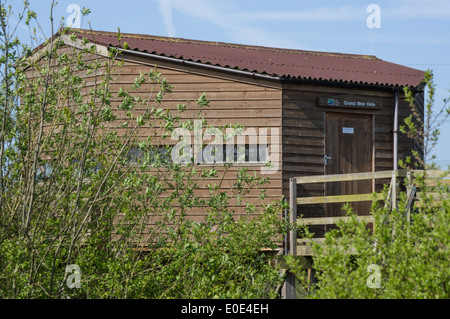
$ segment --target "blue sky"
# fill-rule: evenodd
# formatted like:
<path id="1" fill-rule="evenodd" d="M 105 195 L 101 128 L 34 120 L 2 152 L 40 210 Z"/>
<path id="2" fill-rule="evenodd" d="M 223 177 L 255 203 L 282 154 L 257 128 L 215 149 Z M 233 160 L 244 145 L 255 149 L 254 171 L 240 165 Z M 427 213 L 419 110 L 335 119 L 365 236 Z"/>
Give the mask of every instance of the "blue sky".
<path id="1" fill-rule="evenodd" d="M 132 0 L 125 1 L 102 0 L 59 0 L 57 6 L 54 10 L 55 24 L 63 17 L 67 18 L 71 13 L 66 11 L 70 3 L 91 9 L 91 14 L 81 22 L 84 29 L 90 26 L 95 30 L 116 31 L 119 26 L 121 32 L 138 33 L 196 39 L 298 49 L 375 55 L 384 60 L 423 70 L 429 68 L 433 70 L 437 87 L 435 108 L 442 106 L 442 100 L 450 95 L 450 0 L 318 0 L 314 1 L 292 0 Z M 450 164 L 450 118 L 443 125 L 440 141 L 435 150 L 437 157 L 437 163 L 445 167 Z M 38 19 L 46 35 L 51 34 L 48 20 L 51 0 L 29 0 L 32 9 L 38 13 Z M 370 4 L 376 4 L 380 8 L 381 28 L 368 28 L 367 19 L 372 13 L 366 10 Z M 25 29 L 21 27 L 19 33 L 25 33 Z"/>

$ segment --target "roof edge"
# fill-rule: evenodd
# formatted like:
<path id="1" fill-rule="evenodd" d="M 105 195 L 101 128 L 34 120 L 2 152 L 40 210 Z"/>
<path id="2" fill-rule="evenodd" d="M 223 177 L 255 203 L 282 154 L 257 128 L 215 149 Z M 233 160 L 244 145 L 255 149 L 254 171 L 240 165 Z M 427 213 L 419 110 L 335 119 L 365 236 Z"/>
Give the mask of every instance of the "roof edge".
<path id="1" fill-rule="evenodd" d="M 321 84 L 321 85 L 337 87 L 349 87 L 369 89 L 388 90 L 392 91 L 401 90 L 406 86 L 395 85 L 375 84 L 357 82 L 350 82 L 334 80 L 310 79 L 295 77 L 290 77 L 266 74 L 258 72 L 236 69 L 224 66 L 208 64 L 206 63 L 168 56 L 142 51 L 118 48 L 122 51 L 122 53 L 144 57 L 150 57 L 156 59 L 189 66 L 199 67 L 207 69 L 222 71 L 239 75 L 250 76 L 250 77 L 287 83 Z M 421 91 L 420 86 L 424 87 L 422 82 L 417 86 L 412 86 L 410 88 Z M 113 48 L 117 48 L 119 47 L 109 46 L 108 49 Z"/>
<path id="2" fill-rule="evenodd" d="M 168 42 L 186 43 L 203 45 L 214 46 L 220 46 L 234 48 L 241 48 L 265 51 L 277 52 L 277 51 L 286 53 L 310 55 L 327 56 L 331 56 L 341 58 L 352 58 L 368 60 L 382 60 L 374 55 L 355 54 L 336 52 L 317 51 L 296 49 L 282 48 L 263 46 L 232 43 L 213 41 L 189 39 L 183 38 L 159 36 L 142 34 L 124 33 L 120 33 L 121 37 L 128 38 L 146 40 L 154 40 Z M 96 35 L 94 34 L 110 36 L 117 38 L 117 32 L 82 29 L 71 28 L 70 30 L 75 33 Z"/>
<path id="3" fill-rule="evenodd" d="M 215 65 L 193 61 L 172 57 L 157 54 L 141 51 L 132 50 L 126 49 L 121 49 L 121 53 L 140 56 L 149 57 L 157 59 L 184 65 L 193 66 L 214 70 L 218 70 L 236 74 L 240 75 L 249 76 L 255 78 L 265 79 L 268 80 L 279 81 L 280 77 L 278 76 L 265 74 L 243 70 L 224 67 L 224 66 Z M 112 47 L 111 45 L 108 49 Z"/>
<path id="4" fill-rule="evenodd" d="M 346 87 L 371 88 L 376 88 L 385 90 L 400 89 L 408 86 L 416 90 L 423 90 L 423 84 L 416 79 L 413 84 L 408 85 L 407 82 L 399 83 L 390 82 L 382 83 L 375 82 L 371 83 L 359 81 L 359 82 L 329 78 L 330 79 L 318 78 L 308 78 L 299 74 L 295 76 L 288 74 L 280 74 L 263 72 L 256 70 L 252 70 L 240 68 L 233 68 L 227 65 L 215 64 L 206 61 L 195 61 L 182 56 L 178 57 L 156 52 L 149 52 L 138 48 L 130 49 L 123 48 L 118 38 L 118 32 L 99 31 L 82 29 L 67 28 L 69 29 L 59 30 L 52 36 L 52 39 L 60 36 L 67 45 L 76 47 L 82 49 L 87 46 L 83 44 L 84 34 L 90 38 L 90 44 L 96 45 L 96 53 L 106 57 L 109 56 L 109 51 L 112 47 L 118 48 L 124 53 L 150 57 L 157 59 L 169 61 L 176 63 L 212 69 L 237 74 L 274 81 L 278 81 L 296 83 L 310 83 L 333 86 Z M 189 40 L 180 38 L 176 38 L 137 34 L 121 33 L 122 39 L 133 37 L 142 39 L 164 41 L 185 41 L 189 43 L 195 43 L 207 45 L 226 45 L 231 47 L 244 48 L 253 48 L 256 50 L 280 50 L 280 52 L 289 52 L 301 54 L 315 53 L 330 57 L 367 57 L 373 60 L 384 61 L 374 56 L 370 56 L 324 52 L 287 49 L 281 49 L 257 46 L 250 46 L 217 42 L 211 42 L 199 40 Z M 44 47 L 49 42 L 47 41 L 35 48 L 35 52 Z M 108 37 L 101 40 L 96 40 L 96 35 L 101 36 L 107 35 Z M 108 36 L 114 37 L 117 41 L 109 41 Z M 73 40 L 70 34 L 75 34 L 77 39 Z"/>

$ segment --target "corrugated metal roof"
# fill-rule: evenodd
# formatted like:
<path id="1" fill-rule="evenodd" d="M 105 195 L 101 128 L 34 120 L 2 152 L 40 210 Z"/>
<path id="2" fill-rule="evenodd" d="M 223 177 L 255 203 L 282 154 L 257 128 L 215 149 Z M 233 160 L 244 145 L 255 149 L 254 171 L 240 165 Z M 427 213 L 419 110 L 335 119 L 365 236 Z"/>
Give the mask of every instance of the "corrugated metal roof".
<path id="1" fill-rule="evenodd" d="M 234 44 L 219 42 L 202 41 L 146 35 L 122 33 L 120 44 L 117 37 L 117 33 L 76 29 L 74 31 L 80 39 L 84 37 L 97 44 L 107 46 L 123 46 L 126 41 L 129 49 L 196 62 L 280 77 L 362 84 L 386 86 L 403 86 L 417 87 L 424 78 L 424 71 L 419 70 L 384 61 L 374 56 L 286 49 Z"/>

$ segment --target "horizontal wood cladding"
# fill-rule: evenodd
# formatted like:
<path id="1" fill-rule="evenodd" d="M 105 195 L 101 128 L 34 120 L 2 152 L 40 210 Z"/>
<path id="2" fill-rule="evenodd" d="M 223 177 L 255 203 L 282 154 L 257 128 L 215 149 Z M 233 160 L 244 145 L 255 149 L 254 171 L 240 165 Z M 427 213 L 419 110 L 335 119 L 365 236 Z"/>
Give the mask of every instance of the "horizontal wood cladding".
<path id="1" fill-rule="evenodd" d="M 377 171 L 393 169 L 393 147 L 394 125 L 394 98 L 392 97 L 390 104 L 386 105 L 380 114 L 375 115 L 375 170 Z M 411 109 L 408 102 L 404 100 L 404 95 L 399 93 L 399 107 L 398 116 L 399 114 L 398 123 L 399 127 L 398 132 L 398 158 L 401 159 L 411 155 L 411 151 L 414 147 L 414 142 L 405 134 L 401 132 L 400 128 L 404 123 L 405 119 L 411 114 Z"/>
<path id="2" fill-rule="evenodd" d="M 304 93 L 307 93 L 319 95 L 342 94 L 353 95 L 358 95 L 376 98 L 389 98 L 394 95 L 392 92 L 385 90 L 375 90 L 364 89 L 353 87 L 344 87 L 320 85 L 300 83 L 293 83 L 283 82 L 283 90 L 291 95 L 292 92 L 296 92 L 300 95 Z"/>
<path id="3" fill-rule="evenodd" d="M 203 93 L 209 102 L 209 106 L 201 108 L 201 115 L 206 121 L 203 130 L 209 125 L 220 129 L 226 125 L 240 124 L 246 129 L 245 133 L 251 136 L 256 135 L 260 143 L 260 133 L 266 130 L 267 134 L 267 143 L 275 148 L 273 156 L 274 163 L 279 169 L 272 174 L 263 174 L 264 163 L 257 164 L 249 163 L 237 163 L 226 171 L 220 165 L 214 166 L 218 171 L 219 178 L 212 177 L 205 179 L 195 179 L 199 184 L 199 189 L 195 193 L 205 200 L 209 197 L 208 185 L 220 185 L 221 190 L 229 194 L 233 194 L 233 188 L 239 169 L 246 167 L 249 174 L 269 178 L 270 183 L 263 186 L 266 191 L 266 196 L 263 201 L 259 197 L 260 188 L 252 191 L 245 197 L 243 203 L 234 208 L 237 199 L 231 199 L 230 204 L 236 211 L 236 216 L 245 213 L 245 202 L 256 205 L 258 212 L 261 208 L 262 204 L 281 199 L 282 193 L 281 168 L 281 89 L 275 85 L 269 85 L 260 81 L 225 75 L 221 73 L 190 68 L 158 62 L 157 66 L 150 60 L 144 60 L 136 58 L 129 58 L 120 68 L 116 68 L 112 75 L 111 88 L 113 105 L 118 106 L 121 100 L 116 96 L 120 89 L 127 90 L 131 95 L 138 96 L 143 99 L 154 98 L 159 88 L 149 81 L 143 83 L 138 90 L 132 90 L 133 80 L 142 73 L 148 73 L 156 69 L 172 88 L 172 92 L 165 94 L 161 104 L 154 107 L 170 111 L 174 115 L 179 115 L 182 120 L 194 120 L 198 118 L 199 109 L 196 102 Z M 178 142 L 169 138 L 165 140 L 160 139 L 162 122 L 156 121 L 153 128 L 142 129 L 140 139 L 150 136 L 155 136 L 153 142 L 172 145 Z M 208 207 L 190 209 L 189 214 L 189 219 L 202 220 Z M 112 125 L 117 125 L 126 120 L 127 111 L 118 111 L 118 118 Z M 138 114 L 145 110 L 144 106 L 139 105 L 132 111 Z M 212 165 L 203 164 L 195 166 L 198 170 L 207 169 Z M 186 111 L 178 112 L 178 104 L 186 104 Z M 209 143 L 216 137 L 208 138 L 204 137 L 203 143 Z M 250 137 L 246 136 L 246 143 L 253 141 Z"/>
<path id="4" fill-rule="evenodd" d="M 142 57 L 127 55 L 123 55 L 119 57 L 124 59 L 126 63 L 134 64 L 134 70 L 139 69 L 141 65 L 152 67 L 154 69 L 160 70 L 164 69 L 166 74 L 173 71 L 172 75 L 177 75 L 176 71 L 185 74 L 203 75 L 209 77 L 211 82 L 217 79 L 226 79 L 234 82 L 245 83 L 258 86 L 279 89 L 283 88 L 281 82 L 276 80 L 267 78 L 267 79 L 258 78 L 251 76 L 246 76 L 230 72 L 207 69 L 208 68 L 200 68 L 196 66 L 182 65 L 149 57 Z M 195 81 L 203 82 L 203 79 L 198 78 L 192 80 Z M 122 72 L 122 74 L 126 74 L 126 72 Z M 130 74 L 135 74 L 134 72 Z M 131 67 L 130 70 L 133 70 Z"/>
<path id="5" fill-rule="evenodd" d="M 172 87 L 172 93 L 166 93 L 160 107 L 175 111 L 178 104 L 184 104 L 188 107 L 186 112 L 180 113 L 181 117 L 187 119 L 196 117 L 198 110 L 196 102 L 201 95 L 205 93 L 206 99 L 210 101 L 210 106 L 202 108 L 202 116 L 208 121 L 208 125 L 217 126 L 232 125 L 238 123 L 246 127 L 276 127 L 281 128 L 281 90 L 264 86 L 231 80 L 226 78 L 222 78 L 220 73 L 211 74 L 211 72 L 206 74 L 200 72 L 194 73 L 195 70 L 175 69 L 180 66 L 162 65 L 158 64 L 156 68 L 167 81 Z M 120 88 L 129 90 L 131 94 L 144 98 L 156 94 L 151 83 L 145 83 L 137 92 L 131 91 L 131 85 L 136 77 L 142 72 L 148 73 L 155 68 L 153 64 L 146 65 L 136 62 L 126 61 L 122 67 L 117 69 L 113 75 L 113 83 L 111 89 L 114 96 Z"/>
<path id="6" fill-rule="evenodd" d="M 370 114 L 373 125 L 373 160 L 372 167 L 375 171 L 393 169 L 393 153 L 394 91 L 388 91 L 289 83 L 178 64 L 134 56 L 120 56 L 125 59 L 122 66 L 113 69 L 110 82 L 111 102 L 113 107 L 119 107 L 122 100 L 117 95 L 122 90 L 127 90 L 131 95 L 150 100 L 150 107 L 160 108 L 180 116 L 182 120 L 194 120 L 198 118 L 197 100 L 204 94 L 210 105 L 202 108 L 201 116 L 207 121 L 206 125 L 220 128 L 226 125 L 242 124 L 245 128 L 255 129 L 248 134 L 260 137 L 259 130 L 267 130 L 267 143 L 275 147 L 271 150 L 277 169 L 271 174 L 263 174 L 264 163 L 240 163 L 228 169 L 216 165 L 218 176 L 205 179 L 195 178 L 199 188 L 195 193 L 203 199 L 208 200 L 210 185 L 220 185 L 222 190 L 232 196 L 237 174 L 242 167 L 247 167 L 249 174 L 269 178 L 270 183 L 251 191 L 241 204 L 237 204 L 235 198 L 230 201 L 230 208 L 234 210 L 237 218 L 245 213 L 245 203 L 254 204 L 259 212 L 263 204 L 289 196 L 289 179 L 296 176 L 325 175 L 324 157 L 326 148 L 325 133 L 326 112 L 337 112 L 347 114 Z M 334 109 L 317 105 L 319 97 L 353 95 L 376 100 L 384 106 L 380 109 L 342 108 Z M 158 85 L 146 80 L 136 91 L 132 88 L 134 81 L 143 73 L 149 73 L 156 69 L 172 88 L 172 92 L 164 94 L 161 105 L 153 102 L 158 92 Z M 140 129 L 139 139 L 154 137 L 152 142 L 157 145 L 169 144 L 174 145 L 178 141 L 161 138 L 163 123 L 154 120 L 153 125 Z M 326 186 L 322 183 L 297 185 L 297 196 L 324 196 Z M 307 217 L 325 217 L 325 205 L 299 205 L 298 214 Z M 399 158 L 406 157 L 414 146 L 413 141 L 398 131 Z M 128 119 L 126 111 L 117 111 L 118 118 L 109 127 L 117 130 L 119 136 L 124 136 L 127 130 L 119 127 Z M 410 113 L 410 109 L 401 92 L 399 107 L 399 125 L 403 125 L 405 119 Z M 206 206 L 189 209 L 189 218 L 201 222 L 210 208 Z M 87 80 L 85 91 L 91 90 L 99 83 L 100 77 L 79 73 Z M 132 111 L 136 118 L 145 111 L 145 105 L 137 105 Z M 95 56 L 85 56 L 84 63 L 94 63 Z M 195 165 L 198 170 L 212 168 L 207 164 Z M 178 112 L 178 104 L 185 104 L 187 108 L 185 112 Z M 263 201 L 259 195 L 261 189 L 266 189 L 266 196 Z M 107 63 L 107 58 L 102 57 L 99 61 L 103 64 Z M 150 226 L 161 217 L 154 216 Z M 204 144 L 209 143 L 213 139 L 203 139 Z M 178 212 L 185 208 L 175 205 Z M 101 77 L 104 73 L 104 67 L 98 73 Z M 68 49 L 61 51 L 69 54 L 72 50 Z M 251 139 L 247 136 L 246 143 L 251 143 Z M 377 190 L 382 186 L 377 182 Z M 423 105 L 422 99 L 418 104 Z M 273 134 L 271 130 L 279 132 Z M 30 77 L 35 76 L 30 72 Z"/>
<path id="7" fill-rule="evenodd" d="M 119 136 L 126 136 L 130 129 L 120 127 L 127 119 L 131 128 L 135 125 L 136 120 L 128 120 L 127 111 L 117 110 L 123 99 L 118 96 L 120 90 L 127 90 L 131 95 L 150 100 L 149 106 L 169 110 L 174 116 L 179 115 L 182 120 L 194 120 L 198 118 L 197 100 L 204 93 L 210 104 L 202 108 L 201 116 L 207 121 L 203 127 L 212 126 L 221 129 L 222 126 L 239 124 L 250 130 L 243 132 L 246 134 L 245 143 L 249 144 L 255 132 L 259 139 L 264 129 L 267 134 L 267 144 L 269 144 L 269 155 L 278 169 L 268 174 L 265 163 L 236 163 L 226 170 L 219 165 L 213 166 L 218 172 L 218 177 L 194 178 L 199 188 L 194 193 L 206 201 L 209 197 L 209 185 L 220 185 L 220 190 L 231 196 L 229 203 L 237 218 L 245 213 L 246 202 L 255 205 L 257 213 L 261 211 L 263 205 L 271 201 L 280 200 L 282 196 L 281 163 L 281 86 L 273 81 L 267 81 L 193 68 L 186 68 L 168 63 L 160 63 L 155 67 L 155 60 L 137 61 L 126 60 L 123 65 L 112 70 L 110 85 L 111 103 L 117 119 L 109 123 L 107 127 L 99 130 L 99 134 L 111 130 L 117 131 Z M 269 179 L 269 183 L 257 187 L 244 196 L 242 203 L 237 204 L 234 188 L 240 168 L 247 168 L 248 174 Z M 165 94 L 160 105 L 153 102 L 160 88 L 149 80 L 144 83 L 136 90 L 132 88 L 134 81 L 142 73 L 148 73 L 156 69 L 161 75 L 161 79 L 165 79 L 172 87 L 172 92 Z M 148 126 L 140 129 L 138 140 L 154 137 L 152 142 L 157 145 L 173 145 L 179 141 L 162 137 L 164 122 L 156 120 L 152 122 L 153 127 Z M 77 73 L 87 82 L 82 91 L 85 96 L 102 80 L 106 70 L 104 65 L 108 62 L 108 58 L 100 57 L 102 68 L 95 74 Z M 189 210 L 189 218 L 201 221 L 210 207 L 197 207 Z M 136 105 L 131 112 L 135 119 L 146 110 L 146 105 Z M 212 165 L 199 163 L 195 168 L 200 171 L 210 169 Z M 92 64 L 96 57 L 92 55 L 85 55 L 83 62 Z M 178 104 L 186 104 L 186 112 L 178 112 Z M 265 190 L 265 199 L 260 198 L 260 190 Z M 212 142 L 212 138 L 203 138 L 205 144 Z M 73 50 L 66 48 L 62 52 L 70 54 Z M 174 205 L 178 211 L 184 208 Z M 33 78 L 32 70 L 27 73 Z M 148 174 L 158 174 L 156 170 Z"/>
<path id="8" fill-rule="evenodd" d="M 354 114 L 368 114 L 372 116 L 373 128 L 373 161 L 372 166 L 375 171 L 384 170 L 391 170 L 393 166 L 393 145 L 394 101 L 394 92 L 375 90 L 319 86 L 287 83 L 283 86 L 282 139 L 283 149 L 282 153 L 283 173 L 282 180 L 283 192 L 288 198 L 289 192 L 289 179 L 293 177 L 324 174 L 325 136 L 325 114 L 328 112 Z M 379 110 L 371 109 L 330 108 L 317 105 L 319 97 L 332 97 L 341 95 L 353 95 L 372 99 L 382 103 L 383 107 Z M 408 137 L 399 130 L 398 135 L 398 155 L 399 159 L 408 155 L 415 144 Z M 298 191 L 298 196 L 323 196 L 325 191 L 324 184 L 304 184 Z M 399 93 L 399 126 L 404 124 L 404 119 L 411 114 L 411 110 L 402 93 Z M 324 212 L 323 207 L 310 207 L 301 206 L 297 208 L 306 216 L 323 216 Z M 377 184 L 377 190 L 382 185 Z"/>

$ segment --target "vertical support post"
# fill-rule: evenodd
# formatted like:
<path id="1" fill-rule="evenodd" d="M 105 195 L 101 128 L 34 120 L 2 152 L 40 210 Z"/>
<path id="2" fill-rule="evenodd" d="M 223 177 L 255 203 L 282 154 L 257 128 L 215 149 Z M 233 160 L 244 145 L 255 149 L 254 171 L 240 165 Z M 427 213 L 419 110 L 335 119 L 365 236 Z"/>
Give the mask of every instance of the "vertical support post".
<path id="1" fill-rule="evenodd" d="M 392 175 L 392 187 L 391 191 L 392 209 L 398 209 L 397 194 L 397 170 L 393 170 Z"/>
<path id="2" fill-rule="evenodd" d="M 296 225 L 297 217 L 297 183 L 296 178 L 291 178 L 289 182 L 289 191 L 290 213 L 290 225 Z M 288 270 L 286 274 L 285 292 L 284 299 L 295 299 L 295 275 Z M 289 254 L 295 256 L 297 252 L 297 234 L 296 230 L 291 228 L 289 232 Z"/>
<path id="3" fill-rule="evenodd" d="M 393 138 L 393 170 L 397 170 L 398 168 L 398 112 L 399 106 L 398 104 L 399 100 L 398 91 L 395 91 L 395 98 L 394 113 L 394 117 Z"/>
<path id="4" fill-rule="evenodd" d="M 412 202 L 412 180 L 412 175 L 410 171 L 408 171 L 407 174 L 407 184 L 408 182 L 407 189 L 407 203 L 406 210 L 408 227 L 409 227 L 411 213 L 412 205 L 410 206 L 408 205 L 410 201 Z"/>
<path id="5" fill-rule="evenodd" d="M 407 192 L 406 213 L 406 222 L 407 236 L 409 242 L 410 234 L 410 221 L 412 206 L 413 198 L 413 184 L 412 175 L 411 171 L 407 171 Z"/>
<path id="6" fill-rule="evenodd" d="M 292 224 L 296 224 L 297 220 L 297 182 L 296 178 L 291 178 L 290 181 L 290 207 L 291 211 L 290 218 L 290 223 Z M 290 234 L 290 249 L 289 253 L 292 255 L 296 255 L 297 249 L 297 232 L 295 229 L 291 229 Z"/>
<path id="7" fill-rule="evenodd" d="M 288 240 L 288 235 L 289 237 L 288 231 L 289 233 L 289 229 L 290 228 L 286 227 L 286 234 L 284 236 L 284 243 L 283 254 L 286 255 L 287 255 L 289 251 Z M 287 222 L 288 220 L 288 210 L 289 209 L 285 208 L 284 213 L 284 221 Z M 285 198 L 284 200 L 287 202 L 287 201 Z"/>

